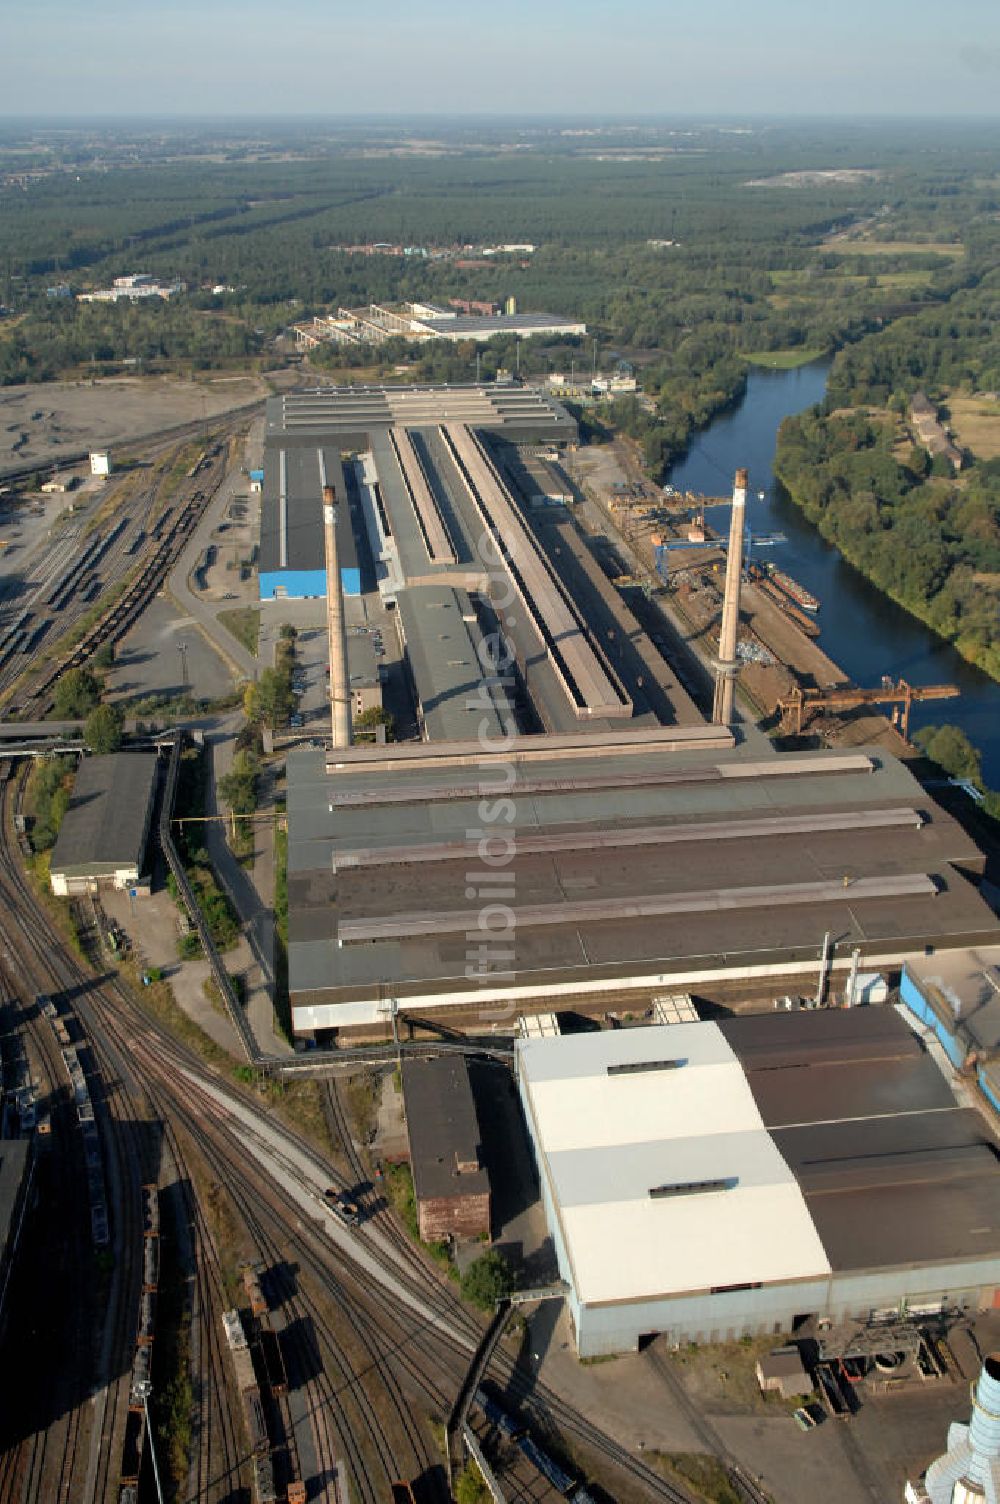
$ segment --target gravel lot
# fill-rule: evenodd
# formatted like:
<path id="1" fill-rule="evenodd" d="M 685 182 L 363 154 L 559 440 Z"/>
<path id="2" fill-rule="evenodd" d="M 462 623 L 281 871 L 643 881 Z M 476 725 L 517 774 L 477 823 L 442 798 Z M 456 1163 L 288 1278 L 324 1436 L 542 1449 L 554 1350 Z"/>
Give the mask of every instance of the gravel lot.
<path id="1" fill-rule="evenodd" d="M 99 448 L 159 432 L 164 428 L 223 413 L 266 396 L 270 388 L 259 378 L 250 375 L 193 382 L 162 378 L 119 378 L 89 382 L 37 384 L 0 388 L 0 473 L 34 462 L 58 462 L 62 456 L 93 447 Z"/>

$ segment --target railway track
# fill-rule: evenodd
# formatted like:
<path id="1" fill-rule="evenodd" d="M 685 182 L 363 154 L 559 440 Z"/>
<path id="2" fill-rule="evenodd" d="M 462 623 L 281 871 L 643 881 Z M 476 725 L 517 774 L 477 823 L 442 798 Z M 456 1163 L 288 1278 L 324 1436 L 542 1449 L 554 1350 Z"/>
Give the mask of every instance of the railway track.
<path id="1" fill-rule="evenodd" d="M 113 1269 L 95 1272 L 86 1237 L 80 1246 L 70 1241 L 70 1228 L 90 1230 L 89 1202 L 78 1194 L 87 1177 L 77 1155 L 63 1153 L 63 1134 L 57 1134 L 54 1111 L 52 1165 L 61 1165 L 69 1180 L 59 1212 L 70 1269 L 64 1272 L 69 1311 L 66 1349 L 49 1353 L 48 1374 L 54 1386 L 53 1402 L 45 1409 L 52 1420 L 4 1451 L 4 1469 L 0 1476 L 0 1501 L 6 1504 L 116 1503 L 135 1340 L 141 1267 L 142 1222 L 139 1186 L 158 1157 L 154 1143 L 155 1120 L 126 1060 L 114 1059 L 91 1037 L 88 1045 L 100 1070 L 88 1078 L 96 1116 L 100 1124 L 111 1200 L 116 1210 L 112 1235 Z M 86 978 L 76 965 L 52 946 L 43 915 L 21 909 L 17 931 L 4 923 L 2 951 L 5 970 L 15 965 L 25 1026 L 44 1062 L 54 1095 L 63 1068 L 51 1029 L 42 1023 L 32 998 L 36 989 L 73 996 Z M 0 884 L 7 906 L 15 894 L 27 894 L 17 859 L 3 847 Z M 201 1388 L 210 1398 L 216 1388 L 216 1363 L 204 1370 Z M 13 783 L 5 778 L 0 786 L 5 821 L 9 817 Z M 102 1293 L 106 1304 L 103 1325 L 92 1298 Z M 69 1381 L 89 1377 L 83 1391 L 67 1392 Z M 184 1160 L 174 1149 L 182 1183 L 186 1176 Z"/>
<path id="2" fill-rule="evenodd" d="M 141 1010 L 126 987 L 114 978 L 97 981 L 74 959 L 53 945 L 49 927 L 11 849 L 9 788 L 5 788 L 0 848 L 0 900 L 37 948 L 23 958 L 33 972 L 46 968 L 50 986 L 78 993 L 74 1002 L 109 1081 L 118 1077 L 146 1095 L 153 1117 L 169 1124 L 181 1159 L 188 1151 L 177 1143 L 178 1134 L 230 1193 L 260 1258 L 267 1265 L 298 1266 L 299 1277 L 287 1300 L 295 1327 L 312 1326 L 316 1347 L 304 1355 L 304 1394 L 317 1470 L 328 1472 L 335 1452 L 344 1458 L 363 1501 L 385 1498 L 385 1479 L 411 1476 L 434 1465 L 433 1443 L 415 1417 L 417 1407 L 443 1419 L 451 1407 L 482 1326 L 415 1250 L 383 1207 L 373 1207 L 370 1221 L 343 1246 L 343 1235 L 334 1236 L 321 1200 L 330 1167 L 299 1134 L 275 1127 L 254 1101 L 220 1078 Z M 662 1479 L 543 1386 L 536 1386 L 501 1350 L 490 1369 L 495 1380 L 540 1425 L 555 1426 L 641 1485 L 648 1497 L 672 1504 L 690 1504 L 685 1493 Z M 229 1466 L 212 1463 L 198 1481 L 202 1494 L 247 1460 L 230 1452 Z M 342 1137 L 351 1156 L 349 1171 L 359 1180 L 363 1162 L 347 1131 Z M 204 1319 L 197 1326 L 209 1347 L 214 1340 Z M 234 1442 L 222 1435 L 218 1444 L 224 1457 Z"/>
<path id="3" fill-rule="evenodd" d="M 176 453 L 176 444 L 153 447 L 154 482 L 126 506 L 116 522 L 78 550 L 57 546 L 59 559 L 66 553 L 66 563 L 55 580 L 45 577 L 26 606 L 14 609 L 0 625 L 0 698 L 7 694 L 16 702 L 7 706 L 7 716 L 29 713 L 39 716 L 50 708 L 52 687 L 63 671 L 84 664 L 100 645 L 121 639 L 148 605 L 186 543 L 225 474 L 229 441 L 247 424 L 243 416 L 214 427 L 214 442 L 206 449 L 176 494 L 168 500 L 160 493 L 170 478 L 169 461 Z M 44 640 L 67 636 L 122 575 L 134 575 L 122 596 L 110 605 L 79 641 L 34 674 L 31 667 Z M 74 572 L 102 543 L 106 549 L 93 566 L 100 572 L 75 577 Z"/>

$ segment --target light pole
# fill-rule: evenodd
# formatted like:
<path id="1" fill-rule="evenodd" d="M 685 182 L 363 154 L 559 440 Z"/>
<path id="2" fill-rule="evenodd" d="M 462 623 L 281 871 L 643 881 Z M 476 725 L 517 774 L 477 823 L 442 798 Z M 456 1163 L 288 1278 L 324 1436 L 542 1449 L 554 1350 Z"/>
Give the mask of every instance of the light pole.
<path id="1" fill-rule="evenodd" d="M 189 687 L 189 679 L 187 661 L 187 645 L 184 641 L 178 644 L 178 651 L 181 657 L 182 675 L 182 684 L 185 688 Z"/>
<path id="2" fill-rule="evenodd" d="M 149 1398 L 152 1392 L 152 1383 L 148 1380 L 139 1380 L 133 1386 L 133 1392 L 142 1400 L 156 1488 L 159 1504 L 164 1504 L 163 1496 L 155 1448 L 153 1432 L 149 1412 Z"/>

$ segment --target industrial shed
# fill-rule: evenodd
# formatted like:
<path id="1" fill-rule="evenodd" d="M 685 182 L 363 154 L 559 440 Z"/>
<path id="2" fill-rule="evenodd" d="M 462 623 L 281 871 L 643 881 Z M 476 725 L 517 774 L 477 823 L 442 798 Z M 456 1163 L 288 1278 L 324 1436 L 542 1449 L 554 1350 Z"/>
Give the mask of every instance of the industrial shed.
<path id="1" fill-rule="evenodd" d="M 461 1055 L 426 1059 L 404 1059 L 402 1066 L 402 1084 L 420 1236 L 427 1242 L 450 1237 L 489 1238 L 491 1229 L 489 1176 L 482 1165 L 479 1124 L 466 1061 Z"/>
<path id="2" fill-rule="evenodd" d="M 903 967 L 900 985 L 900 999 L 936 1038 L 955 1068 L 975 1067 L 978 1084 L 994 1108 L 1000 1112 L 1000 944 L 957 950 L 909 959 Z"/>
<path id="3" fill-rule="evenodd" d="M 267 467 L 262 497 L 259 566 L 259 594 L 262 601 L 287 598 L 325 598 L 326 586 L 321 490 L 329 482 L 342 498 L 347 490 L 338 447 L 319 444 L 306 448 L 282 448 Z M 361 577 L 349 506 L 337 507 L 337 538 L 342 587 L 345 596 L 358 596 L 361 592 Z"/>
<path id="4" fill-rule="evenodd" d="M 958 1105 L 950 1083 L 894 1008 L 861 1008 L 773 1014 L 517 1041 L 518 1078 L 544 1200 L 581 1357 L 634 1349 L 648 1334 L 665 1333 L 670 1341 L 717 1341 L 789 1331 L 805 1315 L 854 1320 L 909 1305 L 990 1307 L 998 1293 L 1000 1244 L 1000 1166 L 998 1148 L 978 1113 Z"/>
<path id="5" fill-rule="evenodd" d="M 831 990 L 847 972 L 856 946 L 868 971 L 893 971 L 914 954 L 998 943 L 1000 926 L 965 871 L 975 874 L 983 859 L 968 836 L 890 755 L 836 752 L 759 754 L 719 727 L 670 727 L 654 731 L 523 737 L 501 743 L 494 766 L 477 741 L 351 749 L 330 773 L 318 749 L 288 756 L 289 868 L 289 978 L 295 1030 L 386 1027 L 388 994 L 402 1013 L 447 1010 L 449 1023 L 479 1028 L 484 1006 L 516 1011 L 647 1009 L 665 993 L 694 990 L 705 996 L 748 982 L 815 993 L 825 933 L 832 934 Z M 493 830 L 512 842 L 502 870 L 512 920 L 493 971 L 478 969 L 476 875 L 486 868 L 479 852 L 483 785 L 509 800 Z"/>
<path id="6" fill-rule="evenodd" d="M 51 856 L 50 877 L 52 891 L 61 896 L 92 891 L 105 885 L 121 889 L 137 884 L 145 869 L 145 853 L 156 788 L 157 760 L 155 753 L 119 753 L 81 759 L 70 802 Z"/>

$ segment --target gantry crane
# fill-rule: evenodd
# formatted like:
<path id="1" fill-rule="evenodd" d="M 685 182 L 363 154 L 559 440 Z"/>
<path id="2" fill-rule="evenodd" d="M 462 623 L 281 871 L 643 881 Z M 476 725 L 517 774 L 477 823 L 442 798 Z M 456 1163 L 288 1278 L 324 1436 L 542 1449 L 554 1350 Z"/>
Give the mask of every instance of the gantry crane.
<path id="1" fill-rule="evenodd" d="M 783 715 L 795 714 L 795 734 L 801 734 L 804 719 L 810 712 L 854 708 L 865 705 L 891 704 L 902 705 L 900 728 L 904 739 L 908 740 L 910 710 L 913 703 L 956 697 L 960 692 L 957 686 L 950 684 L 913 686 L 901 678 L 897 681 L 885 677 L 880 688 L 862 689 L 847 687 L 828 690 L 803 689 L 797 686 L 777 703 Z"/>
<path id="2" fill-rule="evenodd" d="M 725 552 L 728 547 L 728 539 L 721 538 L 702 539 L 666 539 L 654 544 L 654 555 L 656 571 L 663 583 L 668 584 L 668 555 L 672 552 L 682 550 L 718 550 Z M 753 534 L 748 527 L 744 535 L 744 576 L 748 574 L 751 552 L 753 548 L 771 547 L 787 542 L 785 535 L 780 533 L 764 534 Z"/>

